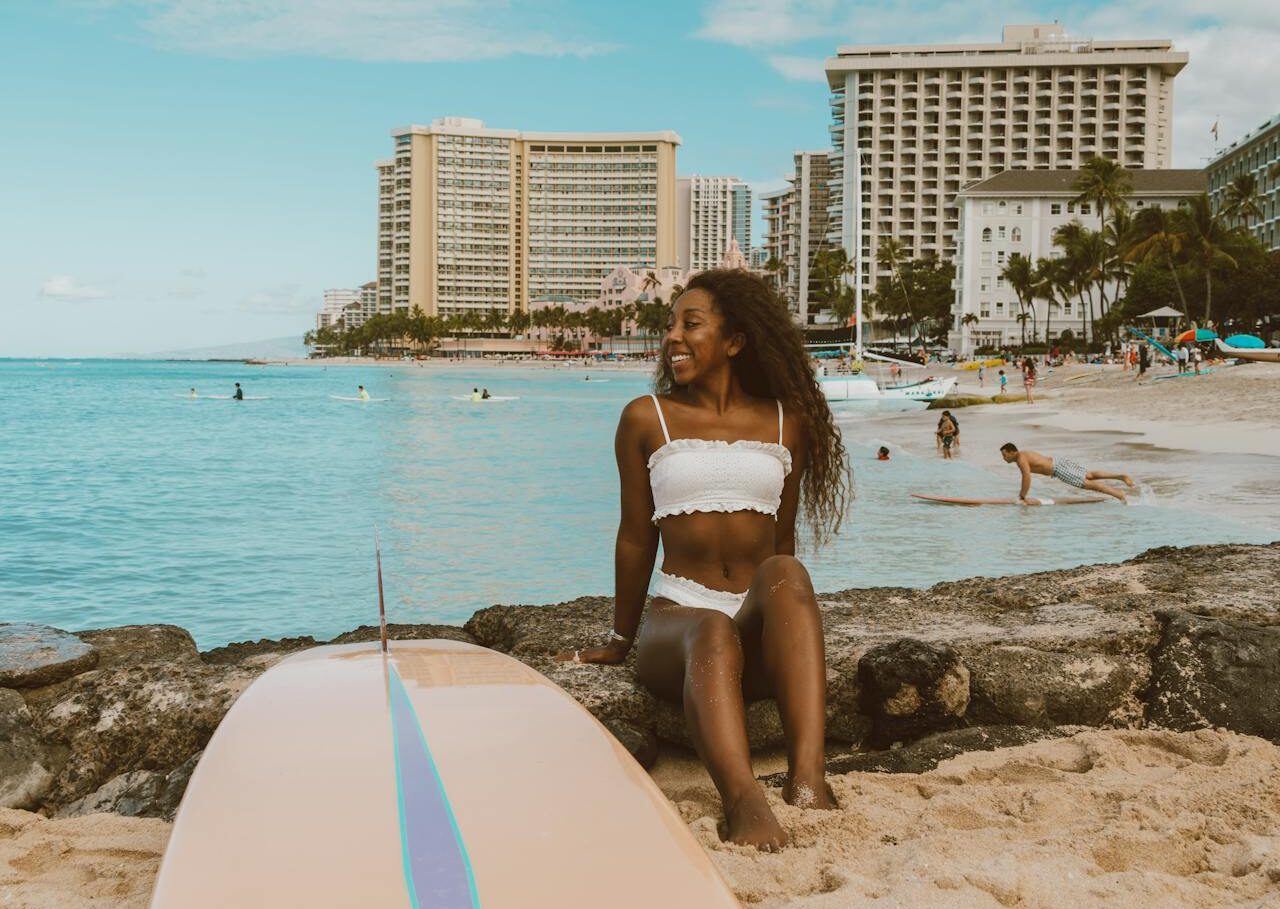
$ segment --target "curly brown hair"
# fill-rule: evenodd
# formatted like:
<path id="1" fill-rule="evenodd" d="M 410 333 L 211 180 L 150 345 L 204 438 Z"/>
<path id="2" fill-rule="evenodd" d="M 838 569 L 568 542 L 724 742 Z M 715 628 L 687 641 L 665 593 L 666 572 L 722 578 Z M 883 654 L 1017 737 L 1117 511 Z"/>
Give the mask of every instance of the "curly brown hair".
<path id="1" fill-rule="evenodd" d="M 809 454 L 800 483 L 805 525 L 812 531 L 815 544 L 821 544 L 839 531 L 848 499 L 852 497 L 853 485 L 846 450 L 830 409 L 805 352 L 802 334 L 784 303 L 762 277 L 742 269 L 712 269 L 693 276 L 683 292 L 699 289 L 709 293 L 723 318 L 723 331 L 726 338 L 740 332 L 747 339 L 743 349 L 732 359 L 732 370 L 744 390 L 753 396 L 778 399 L 788 409 L 801 415 Z M 659 394 L 667 394 L 677 387 L 670 363 L 661 357 L 653 385 Z"/>

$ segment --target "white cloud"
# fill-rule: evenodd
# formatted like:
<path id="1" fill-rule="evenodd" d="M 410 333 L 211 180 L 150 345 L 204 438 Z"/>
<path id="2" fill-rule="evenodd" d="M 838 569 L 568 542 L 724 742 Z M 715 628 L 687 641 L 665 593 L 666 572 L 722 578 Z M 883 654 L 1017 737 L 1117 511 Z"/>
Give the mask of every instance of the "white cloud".
<path id="1" fill-rule="evenodd" d="M 703 25 L 695 35 L 699 37 L 745 47 L 778 46 L 812 38 L 831 36 L 831 23 L 837 16 L 838 4 L 832 0 L 715 0 L 705 12 Z"/>
<path id="2" fill-rule="evenodd" d="M 825 68 L 825 58 L 783 55 L 770 55 L 767 59 L 770 66 L 789 80 L 815 82 L 826 84 Z"/>
<path id="3" fill-rule="evenodd" d="M 560 17 L 521 4 L 519 10 L 505 0 L 96 0 L 93 6 L 118 6 L 136 10 L 140 27 L 165 49 L 229 57 L 291 55 L 385 62 L 430 62 L 491 59 L 520 54 L 539 56 L 584 56 L 608 51 L 611 47 L 573 34 Z M 547 21 L 562 26 L 548 31 Z"/>
<path id="4" fill-rule="evenodd" d="M 1062 21 L 1071 34 L 1102 39 L 1172 39 L 1175 49 L 1190 53 L 1190 62 L 1174 83 L 1174 165 L 1199 168 L 1215 150 L 1210 128 L 1220 118 L 1221 145 L 1228 144 L 1280 112 L 1275 88 L 1280 82 L 1280 4 L 1272 0 L 1235 0 L 1210 6 L 1199 0 L 1112 0 L 1100 9 L 1080 0 L 1064 4 L 1033 0 L 1012 5 L 991 0 L 912 2 L 905 0 L 870 0 L 866 2 L 823 0 L 713 0 L 705 7 L 699 37 L 765 51 L 765 61 L 788 80 L 816 80 L 814 66 L 820 53 L 833 55 L 839 46 L 852 44 L 998 42 L 1004 23 Z M 802 43 L 813 58 L 779 52 Z"/>
<path id="5" fill-rule="evenodd" d="M 58 275 L 50 278 L 43 284 L 39 292 L 40 296 L 66 301 L 75 302 L 107 298 L 107 293 L 95 287 L 82 284 L 72 277 L 65 275 Z"/>

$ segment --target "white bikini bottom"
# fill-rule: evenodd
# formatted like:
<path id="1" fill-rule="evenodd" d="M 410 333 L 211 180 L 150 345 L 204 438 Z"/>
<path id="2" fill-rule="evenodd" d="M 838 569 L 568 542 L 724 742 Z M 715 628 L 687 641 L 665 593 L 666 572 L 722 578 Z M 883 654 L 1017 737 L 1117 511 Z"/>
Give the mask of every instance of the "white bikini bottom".
<path id="1" fill-rule="evenodd" d="M 681 606 L 717 610 L 733 618 L 738 613 L 748 592 L 737 593 L 712 589 L 692 580 L 657 570 L 651 588 L 651 595 L 668 599 Z"/>

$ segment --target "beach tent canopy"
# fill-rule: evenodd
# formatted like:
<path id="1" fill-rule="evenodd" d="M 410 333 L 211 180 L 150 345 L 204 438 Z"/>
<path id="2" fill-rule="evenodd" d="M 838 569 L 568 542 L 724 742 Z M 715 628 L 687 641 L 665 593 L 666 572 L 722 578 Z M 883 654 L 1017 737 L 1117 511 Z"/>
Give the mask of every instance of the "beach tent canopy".
<path id="1" fill-rule="evenodd" d="M 1158 318 L 1184 318 L 1183 313 L 1169 306 L 1163 306 L 1136 317 L 1141 319 Z"/>
<path id="2" fill-rule="evenodd" d="M 1225 342 L 1227 346 L 1242 349 L 1263 349 L 1266 345 L 1261 339 L 1255 336 L 1246 334 L 1236 334 L 1227 338 Z"/>
<path id="3" fill-rule="evenodd" d="M 1189 329 L 1179 334 L 1174 340 L 1174 343 L 1185 343 L 1193 339 L 1197 342 L 1211 341 L 1217 339 L 1218 335 L 1214 332 L 1208 329 Z"/>

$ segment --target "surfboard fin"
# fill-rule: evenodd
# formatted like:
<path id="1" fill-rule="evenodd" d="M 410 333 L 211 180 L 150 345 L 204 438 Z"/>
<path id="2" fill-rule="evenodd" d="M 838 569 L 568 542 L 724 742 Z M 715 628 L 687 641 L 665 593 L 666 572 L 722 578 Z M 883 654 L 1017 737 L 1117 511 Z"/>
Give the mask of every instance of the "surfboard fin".
<path id="1" fill-rule="evenodd" d="M 378 605 L 379 609 L 381 650 L 384 654 L 388 652 L 388 641 L 383 582 L 380 555 L 380 542 L 377 528 L 375 524 L 374 528 L 375 542 L 375 553 L 377 573 Z"/>

